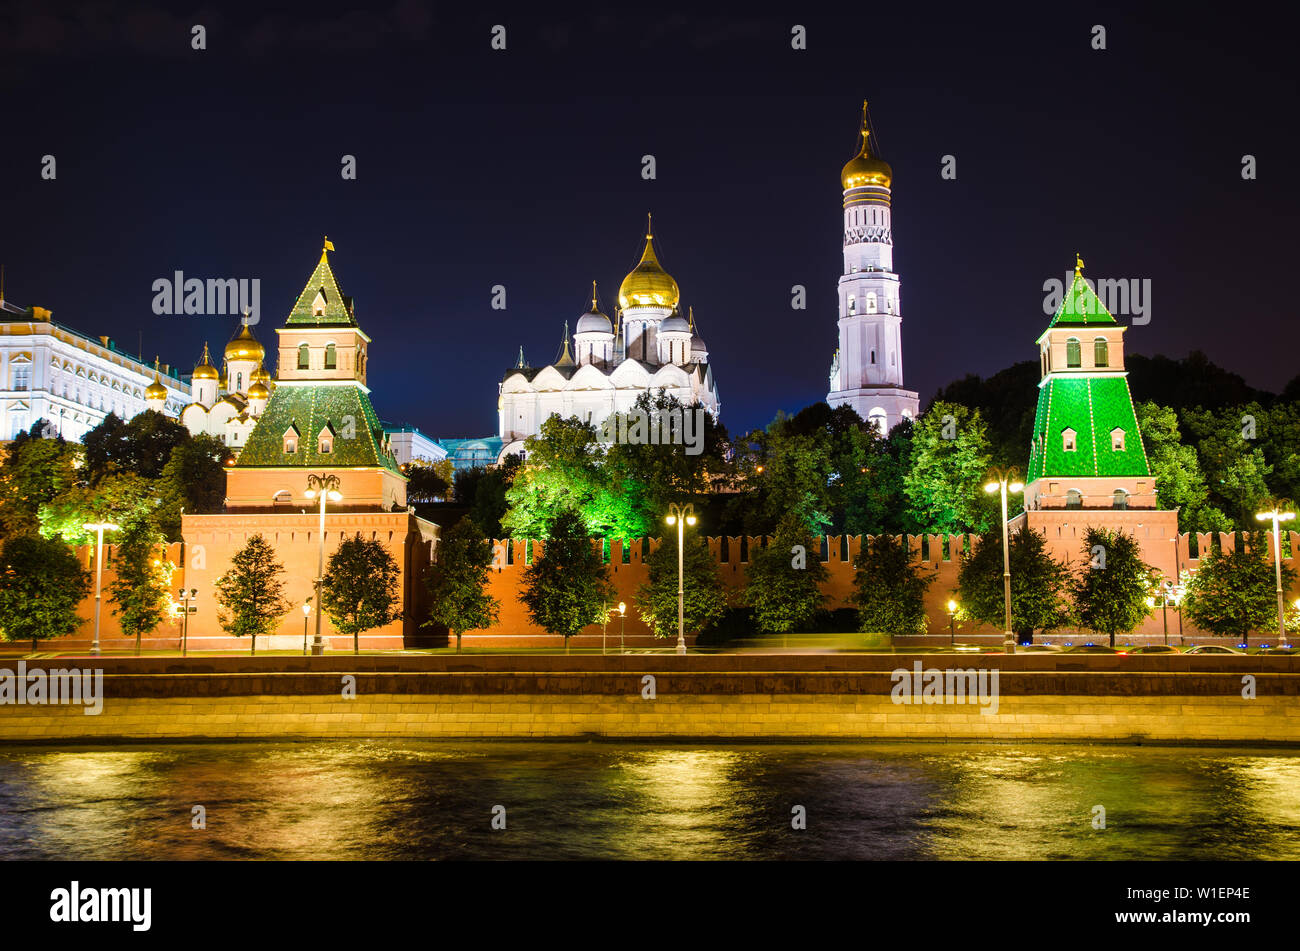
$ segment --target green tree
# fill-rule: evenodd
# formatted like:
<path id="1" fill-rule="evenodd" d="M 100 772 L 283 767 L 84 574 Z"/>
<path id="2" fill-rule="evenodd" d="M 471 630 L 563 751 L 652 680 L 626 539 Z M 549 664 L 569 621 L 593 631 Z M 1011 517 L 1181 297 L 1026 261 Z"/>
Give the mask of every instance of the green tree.
<path id="1" fill-rule="evenodd" d="M 111 412 L 100 425 L 86 434 L 83 441 L 89 478 L 93 484 L 112 468 L 133 473 L 151 479 L 159 478 L 175 447 L 190 440 L 191 436 L 187 428 L 179 422 L 153 410 L 147 410 L 124 422 Z"/>
<path id="2" fill-rule="evenodd" d="M 403 615 L 398 605 L 398 585 L 400 573 L 397 563 L 384 545 L 377 540 L 363 538 L 358 532 L 354 537 L 343 541 L 329 559 L 321 589 L 322 605 L 338 632 L 354 638 L 354 654 L 359 654 L 359 634 L 398 619 Z"/>
<path id="3" fill-rule="evenodd" d="M 1165 509 L 1175 508 L 1179 509 L 1179 531 L 1184 532 L 1231 531 L 1231 522 L 1223 513 L 1209 502 L 1209 488 L 1201 468 L 1195 447 L 1183 444 L 1177 414 L 1173 409 L 1148 401 L 1137 406 L 1138 423 L 1151 472 L 1154 478 L 1160 504 Z"/>
<path id="4" fill-rule="evenodd" d="M 534 622 L 550 633 L 564 635 L 566 653 L 569 638 L 585 627 L 598 621 L 606 603 L 613 596 L 606 567 L 594 549 L 583 518 L 572 510 L 560 510 L 548 523 L 545 543 L 541 557 L 523 571 L 521 599 Z"/>
<path id="5" fill-rule="evenodd" d="M 251 652 L 255 654 L 257 636 L 270 636 L 278 626 L 280 620 L 293 606 L 283 595 L 284 583 L 281 579 L 284 569 L 276 558 L 273 546 L 260 534 L 254 534 L 232 558 L 228 571 L 215 581 L 216 599 L 219 606 L 218 617 L 223 630 L 236 637 L 251 636 Z"/>
<path id="6" fill-rule="evenodd" d="M 40 509 L 77 485 L 80 477 L 78 470 L 82 463 L 82 448 L 75 443 L 66 442 L 61 436 L 47 436 L 49 429 L 45 420 L 39 420 L 26 432 L 20 432 L 3 453 L 3 462 L 0 466 L 0 533 L 11 535 L 35 532 L 38 528 Z"/>
<path id="7" fill-rule="evenodd" d="M 1012 629 L 1022 644 L 1031 640 L 1035 630 L 1050 630 L 1066 623 L 1070 617 L 1069 606 L 1064 597 L 1070 577 L 1067 567 L 1051 557 L 1046 548 L 1046 536 L 1023 526 L 1009 537 L 1009 554 L 1011 582 Z M 958 589 L 963 612 L 975 620 L 1001 629 L 1005 623 L 1002 539 L 1000 529 L 985 533 L 977 541 L 973 551 L 963 555 L 958 577 Z"/>
<path id="8" fill-rule="evenodd" d="M 914 424 L 910 464 L 902 479 L 909 512 L 924 531 L 935 533 L 985 532 L 994 523 L 994 510 L 983 487 L 987 479 L 991 455 L 984 422 L 979 412 L 954 403 L 935 402 Z"/>
<path id="9" fill-rule="evenodd" d="M 859 630 L 868 633 L 885 633 L 891 636 L 924 633 L 928 624 L 923 599 L 934 578 L 934 572 L 923 571 L 918 563 L 912 561 L 905 537 L 880 535 L 867 539 L 855 562 L 855 594 L 853 599 L 858 606 Z"/>
<path id="10" fill-rule="evenodd" d="M 138 519 L 125 525 L 116 541 L 114 567 L 116 576 L 110 584 L 115 613 L 119 615 L 122 633 L 135 638 L 135 653 L 139 656 L 142 634 L 152 632 L 171 613 L 170 585 L 174 567 L 166 557 L 163 536 L 144 519 Z"/>
<path id="11" fill-rule="evenodd" d="M 123 526 L 143 519 L 157 527 L 156 514 L 159 506 L 158 481 L 110 468 L 94 486 L 82 483 L 70 487 L 48 502 L 41 505 L 38 513 L 39 531 L 45 537 L 60 538 L 66 543 L 76 545 L 89 543 L 96 535 L 84 528 L 85 523 L 108 522 Z"/>
<path id="12" fill-rule="evenodd" d="M 497 466 L 489 468 L 474 467 L 457 472 L 454 479 L 453 495 L 455 502 L 469 506 L 467 516 L 482 528 L 487 539 L 498 539 L 505 536 L 502 520 L 510 509 L 505 495 L 512 485 L 521 465 L 521 456 L 511 453 Z"/>
<path id="13" fill-rule="evenodd" d="M 819 586 L 828 579 L 829 573 L 819 557 L 819 549 L 800 514 L 792 511 L 781 519 L 769 546 L 749 551 L 749 563 L 746 568 L 747 583 L 744 594 L 745 603 L 753 608 L 755 622 L 760 631 L 786 634 L 810 623 L 826 601 Z"/>
<path id="14" fill-rule="evenodd" d="M 504 530 L 517 537 L 536 538 L 544 535 L 550 522 L 562 511 L 571 510 L 581 513 L 588 534 L 610 537 L 641 537 L 651 527 L 625 497 L 616 497 L 604 466 L 605 450 L 593 425 L 576 418 L 552 415 L 543 422 L 539 433 L 525 440 L 526 461 L 520 468 L 505 495 L 510 508 L 502 523 Z"/>
<path id="15" fill-rule="evenodd" d="M 440 542 L 436 550 L 436 559 L 426 579 L 432 605 L 429 619 L 423 626 L 443 625 L 456 636 L 456 652 L 461 654 L 462 636 L 465 631 L 489 627 L 497 621 L 500 603 L 486 592 L 493 555 L 492 545 L 476 522 L 466 516 L 456 524 Z"/>
<path id="16" fill-rule="evenodd" d="M 910 467 L 913 435 L 913 422 L 906 419 L 892 429 L 885 439 L 873 438 L 868 444 L 868 450 L 856 476 L 851 471 L 846 485 L 844 530 L 851 535 L 916 534 L 922 530 L 909 511 L 904 486 L 904 478 Z"/>
<path id="17" fill-rule="evenodd" d="M 160 503 L 155 519 L 157 526 L 168 541 L 180 541 L 183 514 L 214 514 L 222 511 L 226 494 L 226 472 L 224 467 L 229 451 L 222 440 L 204 433 L 175 445 L 161 472 L 156 489 Z"/>
<path id="18" fill-rule="evenodd" d="M 423 460 L 414 460 L 403 467 L 403 471 L 408 480 L 407 489 L 407 501 L 411 504 L 436 502 L 444 499 L 450 494 L 453 481 L 453 462 L 449 459 L 444 459 L 437 462 L 427 462 Z"/>
<path id="19" fill-rule="evenodd" d="M 1188 580 L 1182 606 L 1185 616 L 1197 626 L 1218 636 L 1240 635 L 1245 643 L 1251 630 L 1272 632 L 1277 630 L 1277 609 L 1275 573 L 1270 554 L 1270 540 L 1267 532 L 1239 533 L 1237 549 L 1224 552 L 1220 546 L 1212 546 Z M 1288 590 L 1294 581 L 1295 573 L 1285 564 L 1282 571 L 1283 590 Z"/>
<path id="20" fill-rule="evenodd" d="M 1085 530 L 1083 546 L 1084 565 L 1073 581 L 1072 588 L 1076 614 L 1082 625 L 1098 633 L 1107 635 L 1113 649 L 1117 634 L 1132 632 L 1152 611 L 1146 602 L 1152 593 L 1156 570 L 1141 559 L 1142 549 L 1134 537 L 1121 531 L 1090 527 Z"/>
<path id="21" fill-rule="evenodd" d="M 1195 445 L 1210 494 L 1210 503 L 1228 516 L 1236 530 L 1251 531 L 1256 525 L 1255 514 L 1263 502 L 1270 497 L 1269 479 L 1274 472 L 1258 442 L 1267 421 L 1266 411 L 1256 402 L 1215 411 L 1196 408 L 1185 411 L 1180 419 L 1189 441 Z"/>
<path id="22" fill-rule="evenodd" d="M 38 639 L 58 637 L 75 633 L 81 622 L 77 615 L 77 607 L 90 590 L 90 578 L 68 546 L 60 541 L 31 534 L 6 537 L 0 550 L 0 627 L 6 639 L 11 641 L 30 640 L 35 653 Z"/>
<path id="23" fill-rule="evenodd" d="M 683 540 L 683 629 L 698 633 L 723 614 L 727 607 L 727 600 L 720 576 L 718 563 L 701 533 L 687 531 Z M 636 597 L 636 606 L 658 638 L 675 637 L 678 629 L 678 572 L 676 539 L 668 536 L 646 560 L 649 582 L 639 587 Z"/>

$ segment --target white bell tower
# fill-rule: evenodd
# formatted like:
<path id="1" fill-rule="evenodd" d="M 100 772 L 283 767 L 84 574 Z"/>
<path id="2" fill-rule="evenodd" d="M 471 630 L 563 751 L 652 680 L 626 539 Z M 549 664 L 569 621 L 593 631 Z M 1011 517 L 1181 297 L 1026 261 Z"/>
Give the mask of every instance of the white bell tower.
<path id="1" fill-rule="evenodd" d="M 844 228 L 843 233 L 844 272 L 839 281 L 839 348 L 833 362 L 827 403 L 831 406 L 849 405 L 864 419 L 874 423 L 883 434 L 906 418 L 916 418 L 919 406 L 918 393 L 904 389 L 902 366 L 900 281 L 892 266 L 891 166 L 871 154 L 867 105 L 864 101 L 860 151 L 842 170 Z"/>

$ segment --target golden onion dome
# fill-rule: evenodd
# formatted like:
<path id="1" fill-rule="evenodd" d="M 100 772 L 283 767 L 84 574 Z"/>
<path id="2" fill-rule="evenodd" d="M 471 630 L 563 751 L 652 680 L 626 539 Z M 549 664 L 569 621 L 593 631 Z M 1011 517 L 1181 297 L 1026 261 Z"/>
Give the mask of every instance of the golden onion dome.
<path id="1" fill-rule="evenodd" d="M 240 334 L 226 345 L 225 352 L 226 361 L 238 360 L 247 361 L 251 360 L 260 362 L 265 357 L 265 350 L 262 344 L 255 339 L 249 326 L 244 324 Z"/>
<path id="2" fill-rule="evenodd" d="M 252 382 L 258 382 L 269 385 L 274 381 L 269 371 L 263 366 L 260 366 L 249 375 Z"/>
<path id="3" fill-rule="evenodd" d="M 654 250 L 652 230 L 648 227 L 645 247 L 640 263 L 624 279 L 619 290 L 619 303 L 622 308 L 641 306 L 658 306 L 670 308 L 676 307 L 680 294 L 677 283 L 659 264 Z"/>
<path id="4" fill-rule="evenodd" d="M 195 366 L 192 377 L 193 380 L 210 379 L 215 380 L 219 379 L 219 374 L 215 367 L 211 365 L 209 352 L 207 343 L 205 341 L 203 355 L 200 363 Z"/>
<path id="5" fill-rule="evenodd" d="M 253 382 L 246 393 L 250 400 L 264 400 L 268 399 L 270 394 L 268 388 L 261 382 Z"/>
<path id="6" fill-rule="evenodd" d="M 864 100 L 862 127 L 860 133 L 862 140 L 860 152 L 843 167 L 841 175 L 842 186 L 845 191 L 854 188 L 866 186 L 890 187 L 892 179 L 892 168 L 882 160 L 872 156 L 869 144 L 870 130 L 868 126 L 867 104 Z"/>
<path id="7" fill-rule="evenodd" d="M 160 379 L 156 373 L 155 381 L 148 386 L 145 391 L 145 397 L 147 401 L 160 400 L 165 400 L 168 395 L 168 391 L 166 387 L 160 383 Z"/>

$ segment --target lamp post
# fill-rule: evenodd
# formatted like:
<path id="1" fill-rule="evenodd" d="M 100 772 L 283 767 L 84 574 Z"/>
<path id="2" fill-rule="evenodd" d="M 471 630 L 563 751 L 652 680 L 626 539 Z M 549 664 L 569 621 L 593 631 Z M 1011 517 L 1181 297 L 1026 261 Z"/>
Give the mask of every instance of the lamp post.
<path id="1" fill-rule="evenodd" d="M 625 653 L 624 646 L 624 635 L 625 625 L 626 605 L 623 601 L 618 604 L 618 611 L 620 615 L 620 654 Z"/>
<path id="2" fill-rule="evenodd" d="M 1005 612 L 1004 651 L 1009 654 L 1015 654 L 1015 639 L 1011 629 L 1011 594 L 1009 560 L 1008 504 L 1007 499 L 1008 491 L 1015 493 L 1023 492 L 1024 484 L 1016 480 L 1017 470 L 1013 468 L 1006 470 L 996 469 L 991 473 L 990 480 L 985 486 L 985 491 L 989 493 L 1000 492 L 1001 500 L 1001 521 L 1004 568 L 1004 604 Z"/>
<path id="3" fill-rule="evenodd" d="M 181 587 L 178 592 L 182 602 L 183 611 L 182 628 L 182 657 L 187 656 L 187 643 L 189 608 L 190 602 L 196 598 L 198 592 L 197 588 L 190 588 L 187 594 L 186 588 Z"/>
<path id="4" fill-rule="evenodd" d="M 949 600 L 947 606 L 950 619 L 950 648 L 955 648 L 955 616 L 958 606 L 955 600 Z"/>
<path id="5" fill-rule="evenodd" d="M 337 475 L 329 474 L 316 475 L 309 473 L 307 483 L 308 487 L 305 494 L 308 499 L 313 499 L 319 496 L 319 533 L 318 572 L 315 581 L 315 597 L 318 608 L 321 603 L 321 591 L 323 583 L 325 544 L 324 540 L 325 526 L 326 500 L 338 502 L 343 498 L 340 488 L 341 483 Z M 323 653 L 324 648 L 321 636 L 321 617 L 323 612 L 318 609 L 316 613 L 315 635 L 311 650 L 313 655 L 319 655 Z"/>
<path id="6" fill-rule="evenodd" d="M 1286 634 L 1284 614 L 1285 610 L 1283 590 L 1281 580 L 1280 539 L 1280 523 L 1294 519 L 1295 512 L 1287 510 L 1289 506 L 1286 500 L 1278 500 L 1273 502 L 1271 510 L 1255 514 L 1259 521 L 1272 521 L 1273 548 L 1275 567 L 1276 591 L 1278 610 L 1279 644 L 1282 648 L 1289 647 Z"/>
<path id="7" fill-rule="evenodd" d="M 304 602 L 302 607 L 304 622 L 303 655 L 308 656 L 308 618 L 311 612 L 311 595 Z"/>
<path id="8" fill-rule="evenodd" d="M 119 530 L 119 526 L 111 523 L 102 522 L 100 523 L 86 523 L 82 525 L 84 529 L 96 532 L 97 537 L 96 550 L 96 584 L 94 630 L 91 652 L 92 656 L 98 656 L 100 652 L 100 621 L 102 593 L 102 571 L 103 537 L 105 531 Z"/>
<path id="9" fill-rule="evenodd" d="M 683 656 L 686 652 L 686 646 L 684 638 L 684 525 L 695 525 L 697 520 L 693 512 L 693 505 L 689 503 L 683 506 L 676 503 L 670 503 L 669 514 L 666 519 L 668 526 L 676 525 L 678 530 L 678 637 L 676 653 Z"/>

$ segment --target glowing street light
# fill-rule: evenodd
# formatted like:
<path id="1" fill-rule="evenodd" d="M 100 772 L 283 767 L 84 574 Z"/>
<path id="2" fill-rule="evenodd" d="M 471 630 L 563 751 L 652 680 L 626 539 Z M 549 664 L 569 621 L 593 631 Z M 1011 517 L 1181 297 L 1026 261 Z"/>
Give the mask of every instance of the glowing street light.
<path id="1" fill-rule="evenodd" d="M 626 609 L 626 604 L 623 602 L 619 602 L 617 610 L 620 615 L 620 654 L 624 654 L 624 636 Z"/>
<path id="2" fill-rule="evenodd" d="M 311 612 L 311 595 L 304 602 L 302 606 L 302 610 L 304 618 L 304 628 L 303 655 L 307 657 L 308 651 L 308 618 Z"/>
<path id="3" fill-rule="evenodd" d="M 102 570 L 103 540 L 104 532 L 120 530 L 120 526 L 110 523 L 83 523 L 83 528 L 89 531 L 95 531 L 97 536 L 96 553 L 96 584 L 94 630 L 91 654 L 98 657 L 100 650 L 100 622 L 102 591 Z"/>
<path id="4" fill-rule="evenodd" d="M 339 477 L 333 474 L 316 475 L 308 474 L 308 487 L 305 494 L 308 499 L 320 498 L 319 517 L 319 539 L 318 572 L 315 582 L 315 597 L 317 605 L 321 605 L 321 598 L 323 581 L 325 544 L 324 540 L 326 504 L 326 500 L 337 502 L 344 498 L 340 490 L 341 483 Z M 315 636 L 312 646 L 312 655 L 319 655 L 323 653 L 323 642 L 321 636 L 321 619 L 322 611 L 316 610 Z"/>
<path id="5" fill-rule="evenodd" d="M 1009 654 L 1015 654 L 1015 639 L 1011 629 L 1011 592 L 1009 562 L 1008 509 L 1007 497 L 1008 491 L 1015 493 L 1023 492 L 1024 484 L 1017 480 L 1017 470 L 1012 468 L 1007 470 L 995 469 L 991 474 L 991 480 L 985 486 L 985 491 L 991 494 L 1000 491 L 1001 499 L 1001 515 L 1002 541 L 1004 560 L 1004 604 L 1005 614 L 1004 651 Z"/>
<path id="6" fill-rule="evenodd" d="M 1281 579 L 1280 538 L 1280 523 L 1294 519 L 1296 514 L 1289 510 L 1288 500 L 1273 501 L 1271 510 L 1255 514 L 1259 521 L 1272 521 L 1272 528 L 1278 612 L 1279 638 L 1279 646 L 1289 647 L 1285 630 L 1284 607 L 1284 596 Z"/>
<path id="7" fill-rule="evenodd" d="M 955 647 L 955 617 L 958 607 L 957 601 L 950 599 L 947 604 L 948 611 L 950 618 L 950 647 Z"/>
<path id="8" fill-rule="evenodd" d="M 198 590 L 197 588 L 186 589 L 183 587 L 178 589 L 178 595 L 182 603 L 182 657 L 187 656 L 188 619 L 191 601 L 197 598 Z"/>
<path id="9" fill-rule="evenodd" d="M 687 652 L 684 637 L 684 576 L 683 572 L 684 530 L 685 525 L 695 526 L 697 519 L 693 512 L 693 505 L 688 503 L 684 506 L 670 502 L 669 508 L 670 514 L 665 518 L 668 525 L 676 525 L 678 529 L 678 635 L 676 654 L 683 655 Z"/>

